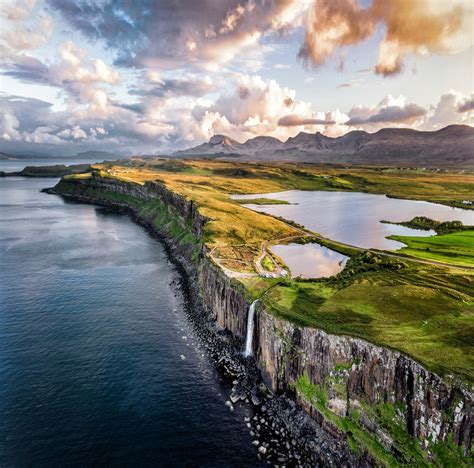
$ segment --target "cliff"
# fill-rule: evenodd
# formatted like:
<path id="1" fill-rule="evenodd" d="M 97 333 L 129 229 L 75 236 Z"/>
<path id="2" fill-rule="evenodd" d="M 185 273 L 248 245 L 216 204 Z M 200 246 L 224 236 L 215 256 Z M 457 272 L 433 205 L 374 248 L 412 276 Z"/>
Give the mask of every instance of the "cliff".
<path id="1" fill-rule="evenodd" d="M 337 437 L 346 439 L 355 452 L 368 452 L 371 458 L 386 464 L 399 463 L 410 465 L 430 462 L 439 463 L 453 456 L 467 465 L 471 450 L 474 415 L 472 390 L 457 380 L 448 381 L 427 370 L 412 359 L 396 351 L 380 347 L 360 339 L 343 336 L 330 335 L 321 330 L 296 326 L 275 316 L 262 297 L 257 306 L 253 351 L 257 365 L 267 386 L 275 393 L 285 393 L 295 400 L 330 433 Z M 204 226 L 209 220 L 202 216 L 194 203 L 169 190 L 160 182 L 148 182 L 142 185 L 93 174 L 91 178 L 62 179 L 52 192 L 78 200 L 125 208 L 167 240 L 198 288 L 202 301 L 218 325 L 232 334 L 238 342 L 243 343 L 246 333 L 248 308 L 253 298 L 240 282 L 227 276 L 210 258 L 201 242 Z"/>

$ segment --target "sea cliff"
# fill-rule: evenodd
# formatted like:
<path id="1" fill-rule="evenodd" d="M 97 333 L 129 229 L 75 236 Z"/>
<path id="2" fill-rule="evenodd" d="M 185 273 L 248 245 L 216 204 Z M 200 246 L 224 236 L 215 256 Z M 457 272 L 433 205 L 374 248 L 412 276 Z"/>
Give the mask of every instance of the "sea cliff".
<path id="1" fill-rule="evenodd" d="M 264 381 L 272 392 L 285 394 L 301 405 L 325 430 L 337 438 L 347 441 L 354 452 L 368 463 L 397 464 L 442 464 L 444 460 L 455 459 L 469 465 L 474 417 L 472 388 L 456 379 L 443 379 L 401 353 L 352 337 L 331 335 L 317 329 L 298 326 L 278 318 L 262 299 L 257 305 L 253 354 Z M 202 241 L 205 224 L 210 221 L 200 213 L 196 204 L 169 190 L 161 182 L 132 183 L 101 175 L 93 171 L 91 178 L 63 178 L 51 192 L 80 201 L 96 203 L 127 210 L 165 239 L 195 285 L 211 317 L 243 346 L 247 329 L 248 308 L 254 298 L 239 281 L 226 275 L 224 271 L 212 261 Z"/>

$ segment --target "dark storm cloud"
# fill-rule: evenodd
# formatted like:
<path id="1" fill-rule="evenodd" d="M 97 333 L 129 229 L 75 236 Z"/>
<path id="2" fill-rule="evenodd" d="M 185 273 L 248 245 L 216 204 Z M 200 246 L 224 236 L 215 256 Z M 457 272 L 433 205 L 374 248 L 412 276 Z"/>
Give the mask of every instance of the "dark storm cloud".
<path id="1" fill-rule="evenodd" d="M 389 106 L 381 108 L 377 113 L 367 117 L 361 117 L 355 116 L 345 123 L 347 125 L 374 124 L 379 123 L 400 123 L 424 116 L 428 112 L 424 108 L 416 104 L 409 104 L 403 107 L 397 106 Z"/>

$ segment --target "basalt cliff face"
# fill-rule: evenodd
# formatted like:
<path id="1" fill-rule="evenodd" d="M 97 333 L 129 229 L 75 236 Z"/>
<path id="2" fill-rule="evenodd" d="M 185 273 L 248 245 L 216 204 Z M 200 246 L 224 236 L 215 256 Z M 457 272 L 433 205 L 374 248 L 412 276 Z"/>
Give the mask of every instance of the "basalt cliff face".
<path id="1" fill-rule="evenodd" d="M 396 416 L 394 423 L 402 423 L 410 435 L 420 438 L 422 448 L 429 450 L 431 445 L 447 440 L 450 435 L 454 443 L 468 450 L 471 444 L 473 415 L 473 403 L 472 394 L 456 385 L 447 383 L 437 375 L 428 371 L 413 360 L 397 352 L 371 344 L 363 340 L 342 336 L 330 335 L 320 330 L 298 327 L 278 319 L 262 310 L 258 320 L 258 339 L 256 345 L 261 370 L 271 388 L 277 391 L 285 391 L 302 376 L 307 376 L 309 382 L 325 394 L 325 407 L 340 417 L 346 417 L 353 409 L 360 412 L 362 426 L 375 434 L 380 443 L 388 450 L 396 449 L 395 442 L 379 423 L 376 415 L 370 411 L 371 406 L 383 404 L 393 405 Z M 297 393 L 300 402 L 319 419 L 326 410 L 313 401 L 308 401 L 305 394 Z"/>
<path id="2" fill-rule="evenodd" d="M 406 444 L 406 440 L 416 440 L 416 445 L 430 461 L 441 445 L 451 447 L 455 450 L 462 449 L 467 458 L 471 451 L 474 411 L 472 390 L 455 379 L 443 379 L 401 353 L 352 337 L 330 335 L 321 330 L 301 327 L 275 317 L 262 300 L 257 305 L 253 351 L 257 365 L 267 386 L 276 393 L 287 393 L 329 432 L 337 437 L 368 441 L 367 446 L 373 445 L 371 455 L 379 449 L 385 451 L 405 463 L 413 463 L 411 442 Z M 63 179 L 52 191 L 78 200 L 125 208 L 167 239 L 199 290 L 202 301 L 215 321 L 243 344 L 246 335 L 248 309 L 253 298 L 237 280 L 229 277 L 212 261 L 200 241 L 207 218 L 203 217 L 194 203 L 169 190 L 162 183 L 150 182 L 140 185 L 94 174 L 90 179 Z M 193 233 L 195 243 L 183 242 L 168 228 L 170 222 L 178 223 L 182 233 Z"/>

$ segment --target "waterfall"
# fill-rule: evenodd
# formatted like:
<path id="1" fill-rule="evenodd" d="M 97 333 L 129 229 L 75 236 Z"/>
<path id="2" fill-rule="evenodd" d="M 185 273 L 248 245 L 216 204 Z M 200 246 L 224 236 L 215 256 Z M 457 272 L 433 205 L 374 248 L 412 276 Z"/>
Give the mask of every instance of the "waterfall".
<path id="1" fill-rule="evenodd" d="M 249 308 L 247 320 L 247 331 L 245 348 L 244 355 L 247 357 L 252 355 L 253 331 L 254 333 L 254 319 L 256 303 L 259 301 L 255 299 L 252 303 Z"/>

